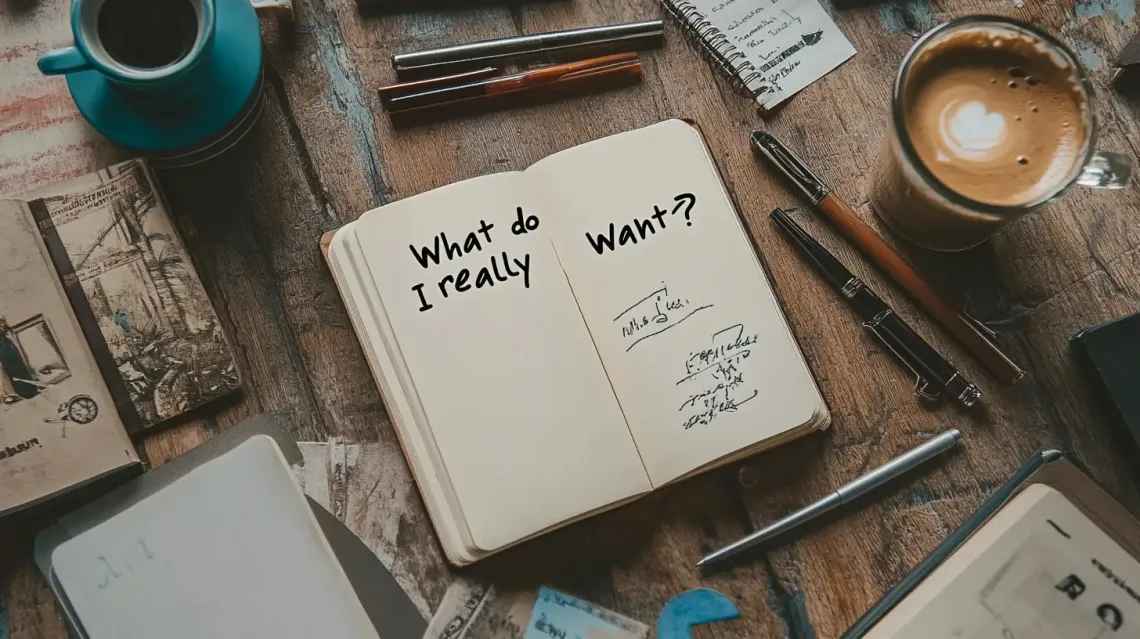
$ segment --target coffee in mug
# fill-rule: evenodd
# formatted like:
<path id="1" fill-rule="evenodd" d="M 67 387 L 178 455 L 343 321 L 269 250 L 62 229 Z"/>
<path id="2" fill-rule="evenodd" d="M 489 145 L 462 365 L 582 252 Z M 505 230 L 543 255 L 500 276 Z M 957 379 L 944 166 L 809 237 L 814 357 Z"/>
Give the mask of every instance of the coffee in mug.
<path id="1" fill-rule="evenodd" d="M 890 127 L 875 170 L 870 197 L 875 211 L 892 230 L 915 244 L 937 250 L 961 250 L 980 244 L 1001 226 L 1039 207 L 1074 184 L 1120 188 L 1127 182 L 1131 164 L 1124 156 L 1095 152 L 1096 126 L 1094 96 L 1083 68 L 1064 45 L 1034 27 L 1004 18 L 977 16 L 948 22 L 923 36 L 905 57 L 895 83 Z"/>
<path id="2" fill-rule="evenodd" d="M 198 12 L 189 0 L 105 0 L 97 12 L 96 25 L 98 36 L 107 55 L 120 64 L 137 69 L 157 69 L 174 64 L 185 58 L 193 50 L 199 34 Z"/>
<path id="3" fill-rule="evenodd" d="M 78 110 L 94 128 L 110 140 L 163 166 L 184 166 L 203 161 L 233 146 L 255 124 L 262 105 L 262 45 L 259 22 L 250 0 L 71 0 L 70 19 L 74 45 L 43 52 L 36 64 L 45 75 L 63 75 Z"/>

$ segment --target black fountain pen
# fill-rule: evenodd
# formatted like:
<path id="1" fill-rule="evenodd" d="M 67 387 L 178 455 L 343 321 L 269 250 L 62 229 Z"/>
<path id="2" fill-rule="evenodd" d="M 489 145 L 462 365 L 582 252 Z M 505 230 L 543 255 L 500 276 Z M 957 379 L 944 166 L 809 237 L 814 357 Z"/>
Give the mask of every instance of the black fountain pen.
<path id="1" fill-rule="evenodd" d="M 973 407 L 981 398 L 981 393 L 977 386 L 970 382 L 907 325 L 894 311 L 781 209 L 777 208 L 770 214 L 770 218 L 792 243 L 804 259 L 853 307 L 863 320 L 863 326 L 877 337 L 917 378 L 915 393 L 928 400 L 937 401 L 944 395 L 951 397 L 966 407 Z"/>

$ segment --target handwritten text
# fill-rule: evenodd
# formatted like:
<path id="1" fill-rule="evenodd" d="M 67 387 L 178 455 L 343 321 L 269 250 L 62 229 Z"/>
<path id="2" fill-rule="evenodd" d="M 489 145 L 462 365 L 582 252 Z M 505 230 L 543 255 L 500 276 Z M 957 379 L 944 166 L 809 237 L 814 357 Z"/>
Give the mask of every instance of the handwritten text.
<path id="1" fill-rule="evenodd" d="M 508 251 L 501 251 L 498 255 L 492 254 L 488 263 L 474 269 L 465 267 L 454 273 L 444 275 L 436 284 L 439 294 L 445 299 L 452 295 L 494 286 L 518 277 L 522 278 L 524 288 L 530 288 L 531 254 L 525 253 L 521 258 L 508 255 Z M 449 239 L 443 231 L 434 237 L 430 246 L 408 245 L 416 262 L 425 269 L 480 252 L 493 241 L 491 232 L 495 224 L 480 220 L 478 228 L 468 233 L 461 242 Z M 540 222 L 536 216 L 524 214 L 522 207 L 518 207 L 516 220 L 510 225 L 512 235 L 522 235 L 537 229 Z M 436 294 L 430 289 L 425 292 L 426 283 L 419 283 L 411 287 L 420 304 L 419 311 L 425 312 L 435 307 L 428 299 Z"/>
<path id="2" fill-rule="evenodd" d="M 602 255 L 606 250 L 614 251 L 616 247 L 632 244 L 634 245 L 667 228 L 666 217 L 682 213 L 688 227 L 692 225 L 691 214 L 697 199 L 693 193 L 681 193 L 674 198 L 675 203 L 671 211 L 654 205 L 654 213 L 644 219 L 635 217 L 631 223 L 623 225 L 619 231 L 611 221 L 606 232 L 595 235 L 586 231 L 585 236 L 590 245 L 597 254 Z"/>

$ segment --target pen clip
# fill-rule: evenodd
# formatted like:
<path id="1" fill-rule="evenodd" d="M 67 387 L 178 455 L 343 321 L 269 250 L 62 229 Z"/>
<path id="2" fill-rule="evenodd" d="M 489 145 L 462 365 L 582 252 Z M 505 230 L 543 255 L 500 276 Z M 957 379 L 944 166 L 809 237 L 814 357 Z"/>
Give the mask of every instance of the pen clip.
<path id="1" fill-rule="evenodd" d="M 587 60 L 575 63 L 568 63 L 571 67 L 556 77 L 555 81 L 571 81 L 600 74 L 604 74 L 640 64 L 638 53 L 633 52 L 626 52 Z M 540 68 L 534 71 L 541 72 L 544 68 Z"/>
<path id="2" fill-rule="evenodd" d="M 997 333 L 981 321 L 964 311 L 960 311 L 959 314 L 967 323 L 973 325 L 974 328 L 991 340 L 997 337 Z"/>
<path id="3" fill-rule="evenodd" d="M 931 401 L 938 401 L 941 397 L 941 391 L 933 392 L 929 390 L 930 381 L 916 374 L 916 381 L 914 391 L 915 394 L 924 399 Z"/>
<path id="4" fill-rule="evenodd" d="M 886 339 L 880 327 L 881 322 L 894 312 L 889 309 L 881 312 L 869 320 L 863 322 L 862 326 L 876 336 L 895 356 L 915 377 L 914 393 L 924 399 L 934 402 L 941 400 L 942 387 L 932 387 L 930 380 L 922 376 L 905 356 L 893 347 L 890 340 Z"/>
<path id="5" fill-rule="evenodd" d="M 813 204 L 819 204 L 830 192 L 829 187 L 816 175 L 805 164 L 797 155 L 771 134 L 766 132 L 754 131 L 751 136 L 752 145 L 785 173 L 787 177 L 799 187 Z"/>

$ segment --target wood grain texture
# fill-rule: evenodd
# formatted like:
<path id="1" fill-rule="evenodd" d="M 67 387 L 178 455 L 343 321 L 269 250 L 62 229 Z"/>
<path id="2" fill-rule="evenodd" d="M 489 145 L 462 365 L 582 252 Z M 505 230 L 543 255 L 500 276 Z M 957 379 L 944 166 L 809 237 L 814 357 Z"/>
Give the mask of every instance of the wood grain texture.
<path id="1" fill-rule="evenodd" d="M 1128 508 L 1140 510 L 1135 460 L 1124 460 L 1068 357 L 1067 337 L 1077 330 L 1140 308 L 1140 190 L 1071 192 L 1039 214 L 1016 222 L 979 250 L 943 256 L 895 244 L 945 295 L 999 332 L 998 341 L 1029 373 L 1017 387 L 1000 387 L 831 228 L 803 210 L 797 218 L 984 389 L 986 411 L 970 416 L 948 405 L 929 410 L 914 399 L 906 376 L 860 329 L 847 308 L 818 282 L 768 224 L 768 211 L 797 204 L 795 196 L 751 156 L 746 134 L 764 126 L 801 152 L 870 225 L 883 230 L 867 205 L 868 176 L 886 120 L 893 70 L 916 36 L 937 22 L 972 13 L 995 13 L 1037 22 L 1071 44 L 1090 68 L 1100 92 L 1101 147 L 1135 157 L 1140 149 L 1140 105 L 1109 90 L 1110 62 L 1137 27 L 1135 4 L 1125 0 L 1017 3 L 1013 0 L 898 0 L 836 11 L 837 21 L 860 53 L 765 121 L 668 26 L 666 47 L 645 56 L 645 82 L 632 88 L 410 129 L 392 129 L 374 90 L 395 80 L 388 56 L 399 51 L 507 35 L 658 17 L 655 0 L 580 0 L 362 16 L 351 0 L 313 0 L 296 6 L 296 25 L 266 22 L 267 97 L 265 113 L 248 139 L 226 156 L 199 168 L 160 174 L 188 247 L 235 343 L 247 387 L 244 400 L 215 417 L 157 434 L 144 443 L 152 463 L 161 463 L 255 412 L 274 412 L 300 439 L 324 442 L 330 458 L 343 454 L 344 477 L 328 485 L 335 512 L 381 557 L 425 612 L 436 608 L 455 579 L 495 589 L 466 637 L 519 637 L 534 589 L 545 582 L 652 625 L 663 604 L 683 589 L 711 586 L 734 599 L 742 619 L 696 631 L 696 637 L 836 637 L 962 520 L 1036 448 L 1058 446 L 1072 450 Z M 349 323 L 316 247 L 318 236 L 377 205 L 487 172 L 518 169 L 560 149 L 673 116 L 698 120 L 763 254 L 781 300 L 835 418 L 833 430 L 668 488 L 633 505 L 595 517 L 456 572 L 446 566 Z M 0 45 L 0 194 L 17 194 L 38 183 L 71 177 L 122 157 L 77 117 L 61 79 L 39 77 L 33 61 L 42 50 L 67 43 L 66 0 L 0 0 Z M 692 565 L 697 558 L 951 426 L 965 430 L 965 449 L 945 464 L 833 522 L 729 571 L 702 578 Z M 0 578 L 0 638 L 63 637 L 66 631 L 46 587 L 27 558 Z"/>

